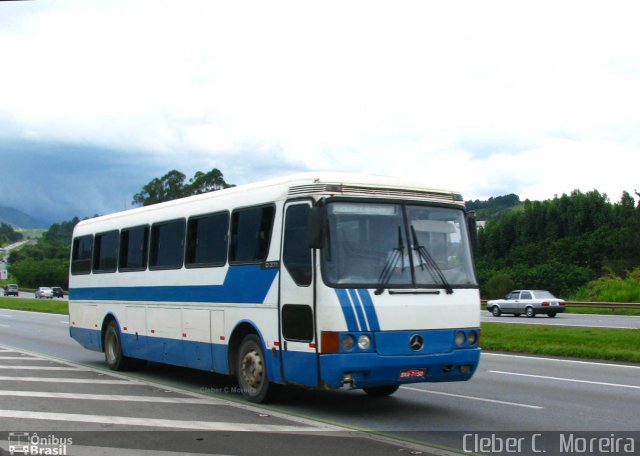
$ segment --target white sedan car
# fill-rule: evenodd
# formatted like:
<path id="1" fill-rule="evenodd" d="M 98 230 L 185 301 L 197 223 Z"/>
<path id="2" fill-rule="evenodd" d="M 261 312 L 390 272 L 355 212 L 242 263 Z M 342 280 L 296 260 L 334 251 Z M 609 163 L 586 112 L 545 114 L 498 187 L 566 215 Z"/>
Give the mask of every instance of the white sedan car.
<path id="1" fill-rule="evenodd" d="M 514 290 L 501 299 L 487 301 L 487 310 L 497 317 L 504 313 L 519 315 L 525 314 L 528 317 L 534 317 L 538 314 L 545 314 L 549 317 L 555 317 L 557 313 L 565 312 L 565 301 L 556 297 L 548 291 L 542 290 Z"/>
<path id="2" fill-rule="evenodd" d="M 39 287 L 35 292 L 35 297 L 36 299 L 41 298 L 45 298 L 52 299 L 53 297 L 53 292 L 52 288 L 48 287 Z"/>

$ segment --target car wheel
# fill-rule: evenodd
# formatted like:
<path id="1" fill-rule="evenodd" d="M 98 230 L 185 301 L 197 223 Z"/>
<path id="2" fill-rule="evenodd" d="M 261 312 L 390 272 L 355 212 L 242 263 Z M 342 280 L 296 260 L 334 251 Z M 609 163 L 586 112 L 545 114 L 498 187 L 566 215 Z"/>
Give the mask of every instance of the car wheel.
<path id="1" fill-rule="evenodd" d="M 550 318 L 554 318 L 556 316 L 556 312 L 550 312 L 546 315 Z"/>
<path id="2" fill-rule="evenodd" d="M 502 314 L 501 309 L 497 306 L 493 306 L 492 310 L 491 312 L 493 316 L 498 317 Z"/>
<path id="3" fill-rule="evenodd" d="M 532 318 L 536 316 L 534 309 L 531 307 L 527 307 L 525 313 L 528 318 Z"/>

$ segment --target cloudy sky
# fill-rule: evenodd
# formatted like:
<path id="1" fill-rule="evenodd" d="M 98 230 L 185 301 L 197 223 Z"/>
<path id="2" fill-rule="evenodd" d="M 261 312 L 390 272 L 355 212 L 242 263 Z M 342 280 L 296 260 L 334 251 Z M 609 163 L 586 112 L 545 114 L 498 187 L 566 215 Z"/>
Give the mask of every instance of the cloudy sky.
<path id="1" fill-rule="evenodd" d="M 576 189 L 601 191 L 617 202 L 623 190 L 640 190 L 640 5 L 637 1 L 533 0 L 418 0 L 164 1 L 112 0 L 105 2 L 44 0 L 24 2 L 0 2 L 0 206 L 16 207 L 50 222 L 125 209 L 144 184 L 174 168 L 188 175 L 218 167 L 230 183 L 239 184 L 300 171 L 319 170 L 359 172 L 410 177 L 431 185 L 461 190 L 467 200 L 516 193 L 523 199 L 546 199 Z"/>

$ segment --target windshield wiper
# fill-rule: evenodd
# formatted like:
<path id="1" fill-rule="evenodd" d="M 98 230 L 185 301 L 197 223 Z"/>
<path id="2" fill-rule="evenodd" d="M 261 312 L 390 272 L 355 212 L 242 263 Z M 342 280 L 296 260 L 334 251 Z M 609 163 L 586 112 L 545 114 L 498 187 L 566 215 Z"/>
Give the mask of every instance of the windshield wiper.
<path id="1" fill-rule="evenodd" d="M 420 245 L 413 225 L 411 225 L 411 231 L 413 239 L 413 248 L 418 254 L 424 263 L 421 262 L 420 266 L 423 270 L 426 264 L 427 269 L 435 282 L 440 282 L 444 287 L 447 294 L 452 294 L 453 290 L 451 286 L 448 282 L 442 271 L 433 258 L 426 249 L 425 247 Z"/>
<path id="2" fill-rule="evenodd" d="M 402 236 L 402 231 L 400 226 L 398 226 L 398 247 L 394 248 L 389 256 L 381 273 L 378 279 L 378 286 L 374 293 L 374 294 L 379 295 L 383 292 L 390 280 L 399 261 L 401 262 L 401 272 L 403 272 L 405 268 L 404 259 L 404 246 Z"/>

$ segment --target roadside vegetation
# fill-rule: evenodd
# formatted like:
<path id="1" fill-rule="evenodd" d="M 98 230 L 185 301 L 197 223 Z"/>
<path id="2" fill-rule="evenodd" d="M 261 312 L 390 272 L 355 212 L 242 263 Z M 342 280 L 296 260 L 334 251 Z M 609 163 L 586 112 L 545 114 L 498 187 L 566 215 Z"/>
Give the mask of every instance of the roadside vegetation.
<path id="1" fill-rule="evenodd" d="M 80 221 L 77 217 L 72 220 L 53 225 L 39 238 L 35 244 L 26 245 L 12 251 L 9 256 L 10 272 L 16 283 L 22 288 L 36 288 L 40 286 L 59 286 L 68 290 L 69 253 L 73 228 Z"/>
<path id="2" fill-rule="evenodd" d="M 29 299 L 10 297 L 0 297 L 0 308 L 48 313 L 68 315 L 68 302 L 65 300 L 55 300 Z"/>
<path id="3" fill-rule="evenodd" d="M 492 299 L 501 297 L 514 288 L 545 289 L 564 299 L 627 302 L 640 302 L 637 267 L 640 268 L 640 207 L 629 193 L 624 191 L 618 203 L 611 203 L 606 195 L 595 190 L 585 193 L 575 190 L 570 194 L 543 201 L 520 201 L 514 194 L 485 201 L 467 202 L 467 207 L 486 217 L 486 226 L 479 231 L 476 265 L 483 298 Z M 610 289 L 604 286 L 606 282 L 613 282 Z"/>
<path id="4" fill-rule="evenodd" d="M 14 230 L 12 226 L 4 223 L 0 223 L 0 247 L 16 242 L 23 240 L 23 234 L 19 232 Z"/>
<path id="5" fill-rule="evenodd" d="M 636 329 L 614 329 L 565 327 L 495 323 L 482 323 L 481 347 L 485 350 L 492 351 L 526 353 L 602 360 L 621 361 L 640 363 L 640 331 Z"/>

